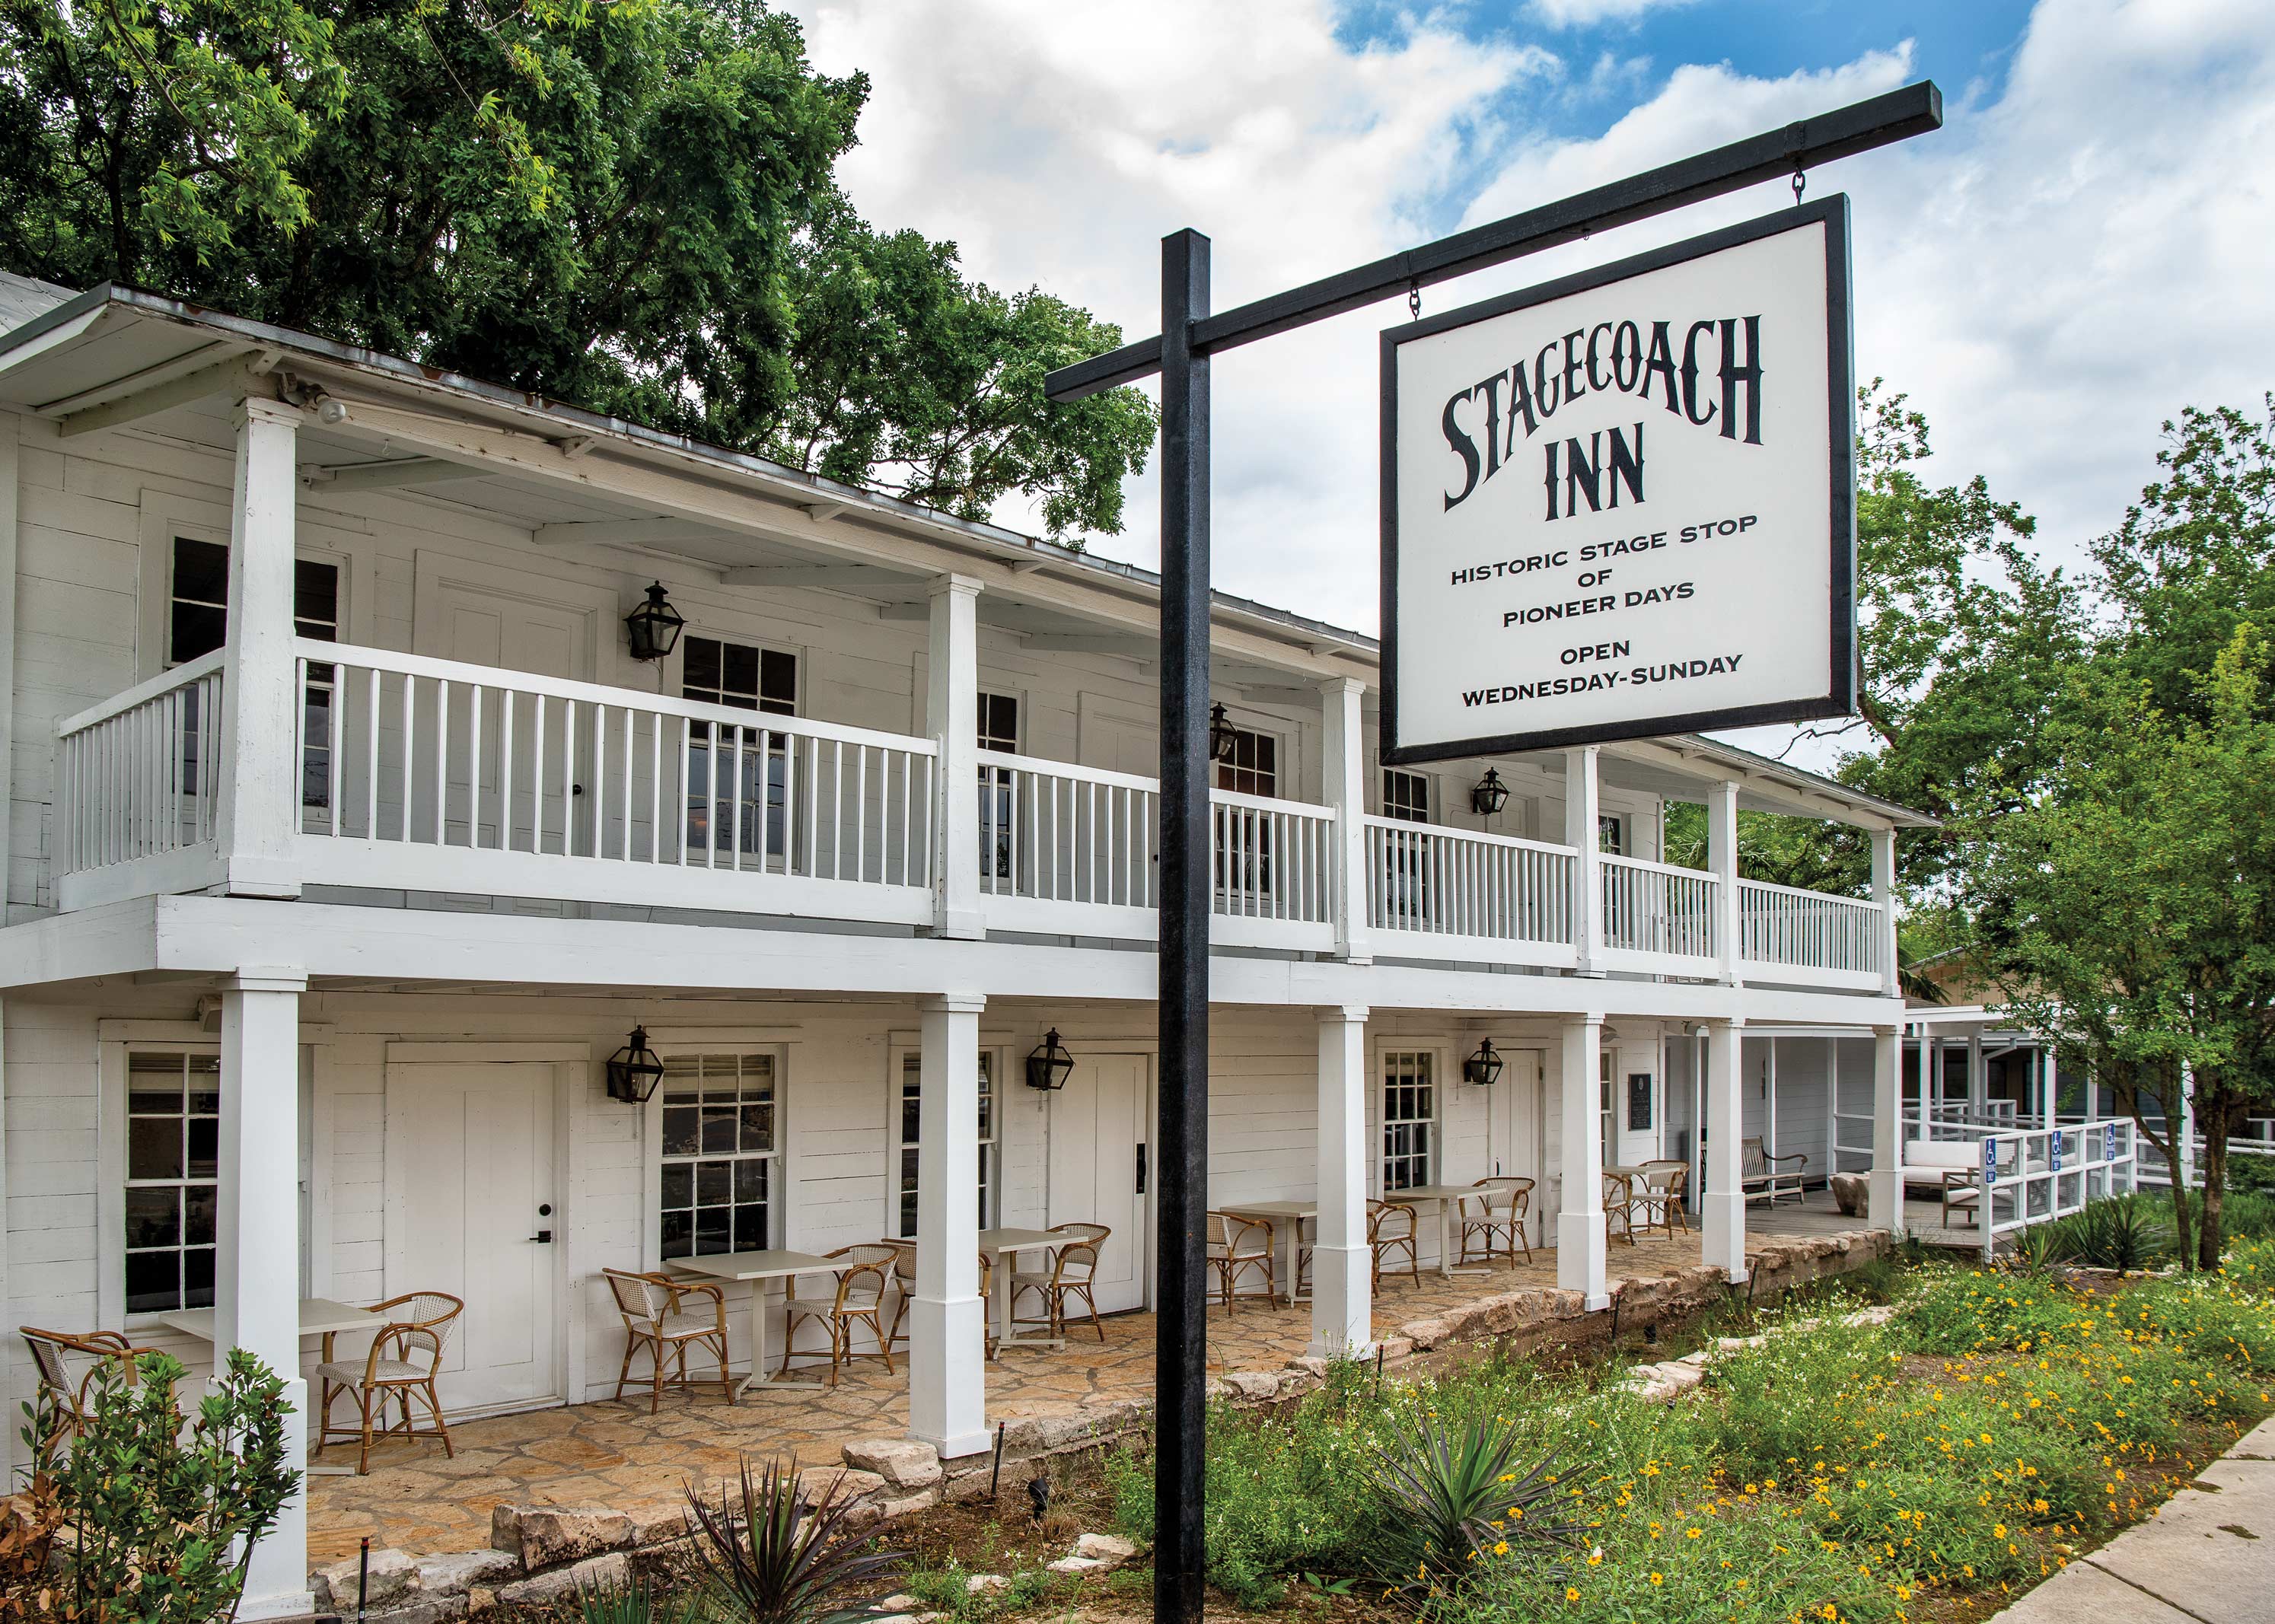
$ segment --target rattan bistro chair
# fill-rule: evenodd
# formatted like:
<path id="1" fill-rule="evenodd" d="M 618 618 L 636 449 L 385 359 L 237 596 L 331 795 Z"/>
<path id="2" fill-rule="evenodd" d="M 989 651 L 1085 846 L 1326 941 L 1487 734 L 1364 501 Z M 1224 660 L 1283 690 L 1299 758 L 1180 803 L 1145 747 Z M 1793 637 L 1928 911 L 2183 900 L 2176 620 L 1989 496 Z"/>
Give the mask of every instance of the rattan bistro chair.
<path id="1" fill-rule="evenodd" d="M 1671 1239 L 1678 1231 L 1688 1233 L 1686 1208 L 1689 1167 L 1686 1161 L 1663 1159 L 1644 1162 L 1642 1187 L 1636 1194 L 1636 1205 L 1642 1214 L 1644 1228 L 1664 1232 Z"/>
<path id="2" fill-rule="evenodd" d="M 1420 1284 L 1415 1212 L 1411 1207 L 1370 1200 L 1367 1205 L 1367 1232 L 1372 1255 L 1372 1288 L 1379 1292 L 1385 1270 L 1385 1261 L 1402 1252 L 1407 1260 L 1405 1269 L 1417 1288 Z"/>
<path id="3" fill-rule="evenodd" d="M 1228 1312 L 1236 1311 L 1235 1304 L 1239 1281 L 1245 1273 L 1261 1272 L 1267 1303 L 1276 1303 L 1273 1227 L 1268 1221 L 1217 1211 L 1207 1212 L 1206 1262 L 1216 1275 L 1221 1300 Z"/>
<path id="4" fill-rule="evenodd" d="M 1621 1238 L 1631 1246 L 1635 1244 L 1635 1214 L 1639 1203 L 1637 1193 L 1629 1175 L 1606 1173 L 1602 1175 L 1602 1205 L 1606 1218 L 1607 1238 Z"/>
<path id="5" fill-rule="evenodd" d="M 1494 1256 L 1496 1240 L 1506 1243 L 1507 1254 L 1513 1261 L 1520 1250 L 1529 1263 L 1532 1255 L 1526 1233 L 1531 1195 L 1535 1184 L 1531 1179 L 1514 1176 L 1495 1176 L 1476 1181 L 1475 1194 L 1459 1197 L 1456 1205 L 1460 1227 L 1458 1263 L 1466 1264 L 1480 1258 L 1490 1265 Z M 1473 1251 L 1473 1243 L 1481 1243 L 1481 1250 Z"/>
<path id="6" fill-rule="evenodd" d="M 444 1352 L 465 1303 L 461 1298 L 442 1292 L 411 1293 L 370 1305 L 370 1311 L 395 1315 L 376 1333 L 362 1361 L 333 1359 L 335 1332 L 324 1335 L 322 1360 L 316 1371 L 321 1382 L 319 1452 L 335 1441 L 359 1440 L 358 1475 L 367 1474 L 374 1437 L 439 1437 L 450 1458 L 455 1452 L 435 1385 Z M 330 1418 L 335 1398 L 348 1394 L 355 1396 L 359 1419 L 354 1426 L 335 1426 Z M 414 1396 L 425 1407 L 433 1425 L 417 1426 L 412 1405 Z M 385 1415 L 390 1399 L 397 1406 L 398 1420 L 389 1424 Z"/>
<path id="7" fill-rule="evenodd" d="M 24 1326 L 19 1331 L 35 1363 L 41 1397 L 51 1406 L 47 1431 L 37 1441 L 42 1448 L 64 1433 L 77 1439 L 92 1418 L 92 1392 L 107 1366 L 116 1361 L 130 1386 L 139 1379 L 138 1356 L 156 1350 L 133 1346 L 122 1333 L 98 1331 L 72 1334 Z"/>
<path id="8" fill-rule="evenodd" d="M 894 1370 L 888 1331 L 882 1318 L 883 1301 L 899 1255 L 896 1248 L 881 1243 L 862 1243 L 841 1248 L 826 1255 L 838 1265 L 835 1292 L 828 1297 L 791 1295 L 785 1303 L 784 1347 L 777 1375 L 790 1371 L 796 1330 L 805 1319 L 820 1320 L 830 1337 L 828 1385 L 836 1386 L 840 1367 L 856 1358 L 881 1358 L 889 1375 Z M 855 1326 L 865 1324 L 876 1345 L 873 1352 L 857 1352 L 852 1342 Z"/>
<path id="9" fill-rule="evenodd" d="M 1015 1333 L 1021 1325 L 1045 1325 L 1051 1338 L 1064 1339 L 1068 1302 L 1078 1296 L 1101 1344 L 1107 1341 L 1093 1295 L 1092 1284 L 1101 1250 L 1112 1233 L 1107 1226 L 1083 1221 L 1054 1225 L 1053 1233 L 1068 1236 L 1067 1243 L 1055 1249 L 1048 1272 L 1014 1273 L 1010 1279 L 1012 1326 Z M 1043 1300 L 1040 1318 L 1023 1318 L 1018 1312 L 1021 1293 L 1035 1293 Z"/>
<path id="10" fill-rule="evenodd" d="M 615 1397 L 622 1400 L 634 1356 L 645 1348 L 651 1359 L 651 1413 L 657 1411 L 663 1386 L 669 1380 L 685 1393 L 695 1384 L 686 1366 L 691 1349 L 700 1348 L 715 1357 L 722 1398 L 734 1403 L 737 1390 L 729 1375 L 724 1292 L 717 1283 L 683 1281 L 669 1275 L 604 1268 L 602 1272 L 612 1291 L 628 1340 Z M 707 1310 L 689 1311 L 684 1305 L 691 1299 L 707 1302 Z M 676 1360 L 676 1375 L 667 1371 L 667 1363 Z"/>
<path id="11" fill-rule="evenodd" d="M 906 1341 L 905 1325 L 911 1303 L 915 1294 L 917 1280 L 917 1258 L 916 1243 L 910 1240 L 886 1238 L 875 1243 L 880 1246 L 892 1250 L 890 1271 L 896 1295 L 896 1304 L 887 1339 L 887 1348 Z"/>

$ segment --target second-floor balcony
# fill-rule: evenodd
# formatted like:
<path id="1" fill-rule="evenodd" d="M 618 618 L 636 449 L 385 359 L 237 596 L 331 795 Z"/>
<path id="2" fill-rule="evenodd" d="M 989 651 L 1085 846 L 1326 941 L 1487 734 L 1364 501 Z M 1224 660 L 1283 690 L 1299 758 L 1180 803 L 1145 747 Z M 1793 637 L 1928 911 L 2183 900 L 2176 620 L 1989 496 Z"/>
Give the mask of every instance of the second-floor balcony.
<path id="1" fill-rule="evenodd" d="M 60 723 L 55 859 L 62 907 L 211 888 L 231 872 L 231 849 L 259 824 L 292 888 L 483 895 L 920 928 L 941 923 L 955 892 L 987 933 L 1141 943 L 1155 939 L 1160 821 L 1153 779 L 1009 752 L 943 751 L 943 741 L 298 637 L 291 640 L 291 739 L 253 741 L 268 767 L 245 779 L 246 747 L 231 736 L 226 648 L 182 666 Z M 1212 939 L 1221 947 L 1564 971 L 1748 979 L 1863 992 L 1886 989 L 1889 932 L 1876 903 L 1739 880 L 1734 906 L 1716 873 L 1555 844 L 1387 818 L 1353 809 L 1218 790 L 1213 797 Z"/>

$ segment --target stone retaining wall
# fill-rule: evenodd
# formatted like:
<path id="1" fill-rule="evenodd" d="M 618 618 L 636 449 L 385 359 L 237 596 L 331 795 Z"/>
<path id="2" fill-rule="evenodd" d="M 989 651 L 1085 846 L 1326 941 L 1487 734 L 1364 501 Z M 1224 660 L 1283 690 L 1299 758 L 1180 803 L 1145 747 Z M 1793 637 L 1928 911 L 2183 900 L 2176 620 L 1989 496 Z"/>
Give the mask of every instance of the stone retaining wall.
<path id="1" fill-rule="evenodd" d="M 660 1548 L 687 1537 L 684 1514 L 677 1508 L 618 1510 L 602 1507 L 499 1506 L 493 1514 L 492 1550 L 422 1557 L 389 1549 L 373 1551 L 366 1603 L 370 1624 L 431 1624 L 485 1612 L 497 1604 L 554 1600 L 629 1578 L 632 1552 Z M 1545 1347 L 1608 1346 L 1616 1330 L 1682 1325 L 1725 1298 L 1731 1289 L 1720 1267 L 1697 1266 L 1668 1275 L 1614 1281 L 1613 1309 L 1586 1312 L 1579 1292 L 1544 1287 L 1481 1298 L 1452 1311 L 1401 1324 L 1384 1341 L 1385 1363 L 1394 1365 L 1455 1343 L 1489 1341 L 1521 1355 Z M 862 1522 L 885 1520 L 986 1492 L 994 1463 L 990 1453 L 944 1462 L 930 1445 L 899 1437 L 845 1445 L 843 1467 L 812 1467 L 799 1473 L 801 1493 L 812 1504 L 827 1494 L 851 1504 Z M 1150 1399 L 1095 1401 L 1077 1414 L 1012 1420 L 1002 1429 L 1005 1477 L 1039 1460 L 1094 1450 L 1143 1431 L 1153 1411 Z M 1748 1299 L 1764 1303 L 1793 1288 L 1863 1266 L 1893 1250 L 1886 1231 L 1858 1230 L 1826 1236 L 1767 1242 L 1749 1253 Z M 1296 1399 L 1321 1385 L 1327 1362 L 1304 1357 L 1280 1370 L 1231 1372 L 1210 1383 L 1210 1395 L 1251 1406 Z M 349 1558 L 311 1574 L 317 1612 L 354 1614 L 359 1559 Z"/>

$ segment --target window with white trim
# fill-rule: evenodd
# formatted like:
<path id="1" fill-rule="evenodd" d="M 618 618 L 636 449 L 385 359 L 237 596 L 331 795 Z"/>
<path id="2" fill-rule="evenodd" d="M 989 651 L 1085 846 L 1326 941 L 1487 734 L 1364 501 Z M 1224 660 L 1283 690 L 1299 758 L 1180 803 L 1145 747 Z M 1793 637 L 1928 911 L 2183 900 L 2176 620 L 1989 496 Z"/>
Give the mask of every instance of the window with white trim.
<path id="1" fill-rule="evenodd" d="M 178 535 L 173 539 L 168 588 L 167 666 L 178 666 L 224 646 L 227 637 L 228 545 Z M 302 804 L 306 809 L 327 809 L 329 798 L 330 726 L 336 670 L 330 664 L 311 664 L 303 697 Z M 330 559 L 300 558 L 295 560 L 293 616 L 295 634 L 313 640 L 338 641 L 341 621 L 340 566 Z M 193 693 L 183 707 L 182 755 L 185 793 L 197 792 L 198 752 L 202 736 Z"/>
<path id="2" fill-rule="evenodd" d="M 737 781 L 714 788 L 709 737 L 699 732 L 691 738 L 686 774 L 687 841 L 691 853 L 699 850 L 787 860 L 790 819 L 787 796 L 790 767 L 788 741 L 775 734 L 761 752 L 760 730 L 727 728 L 719 735 L 720 778 Z M 682 692 L 688 699 L 732 708 L 780 714 L 797 714 L 797 659 L 793 653 L 691 633 L 682 638 Z"/>
<path id="3" fill-rule="evenodd" d="M 1434 1076 L 1434 1053 L 1426 1051 L 1386 1051 L 1381 1054 L 1383 1148 L 1379 1189 L 1385 1193 L 1432 1183 L 1438 1103 Z"/>
<path id="4" fill-rule="evenodd" d="M 899 1096 L 896 1118 L 897 1179 L 893 1233 L 899 1239 L 917 1238 L 921 1122 L 922 1066 L 920 1051 L 910 1050 L 902 1054 Z M 994 1052 L 983 1048 L 978 1054 L 978 1223 L 982 1230 L 994 1226 L 998 1158 Z"/>
<path id="5" fill-rule="evenodd" d="M 774 1053 L 676 1054 L 663 1056 L 660 1250 L 662 1259 L 765 1249 L 780 1244 L 781 1152 L 779 1068 Z"/>
<path id="6" fill-rule="evenodd" d="M 1277 737 L 1271 734 L 1235 727 L 1230 729 L 1232 745 L 1228 757 L 1216 761 L 1216 789 L 1270 798 L 1277 796 Z"/>
<path id="7" fill-rule="evenodd" d="M 1599 813 L 1598 820 L 1599 846 L 1600 850 L 1609 855 L 1626 856 L 1626 846 L 1623 814 Z"/>
<path id="8" fill-rule="evenodd" d="M 218 1055 L 177 1050 L 137 1051 L 128 1054 L 125 1220 L 125 1308 L 131 1314 L 162 1312 L 213 1305 L 217 1233 L 220 1077 Z"/>
<path id="9" fill-rule="evenodd" d="M 1385 818 L 1425 824 L 1431 822 L 1430 780 L 1426 775 L 1389 768 L 1382 769 L 1381 807 Z"/>
<path id="10" fill-rule="evenodd" d="M 1618 1162 L 1614 1110 L 1614 1073 L 1615 1054 L 1607 1048 L 1599 1050 L 1599 1145 L 1602 1161 L 1607 1166 Z"/>
<path id="11" fill-rule="evenodd" d="M 1016 835 L 1015 783 L 1013 768 L 982 762 L 979 768 L 980 866 L 983 876 L 1003 880 L 1013 877 L 1013 850 Z M 980 751 L 1015 754 L 1018 752 L 1018 701 L 1016 696 L 982 691 L 978 697 L 977 740 Z"/>

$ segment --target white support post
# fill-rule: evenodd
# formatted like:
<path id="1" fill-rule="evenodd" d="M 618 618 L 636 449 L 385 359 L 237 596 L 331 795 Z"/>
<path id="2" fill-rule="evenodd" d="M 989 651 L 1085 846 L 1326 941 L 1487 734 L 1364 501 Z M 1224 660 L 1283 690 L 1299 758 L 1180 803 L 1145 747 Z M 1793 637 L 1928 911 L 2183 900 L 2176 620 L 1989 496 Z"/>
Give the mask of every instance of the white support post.
<path id="1" fill-rule="evenodd" d="M 1310 1354 L 1322 1357 L 1364 1357 L 1373 1350 L 1371 1302 L 1372 1253 L 1367 1235 L 1364 1175 L 1366 1007 L 1343 1006 L 1320 1011 L 1318 1034 L 1318 1169 L 1316 1235 L 1312 1256 L 1312 1337 Z"/>
<path id="2" fill-rule="evenodd" d="M 1777 1128 L 1779 1039 L 1772 1034 L 1767 1041 L 1763 1080 L 1765 1141 L 1767 1153 L 1776 1155 L 1780 1148 Z"/>
<path id="3" fill-rule="evenodd" d="M 1747 1279 L 1744 1205 L 1741 1184 L 1742 1129 L 1742 1024 L 1734 1020 L 1710 1023 L 1707 1089 L 1707 1178 L 1701 1215 L 1702 1263 L 1722 1267 L 1733 1284 Z"/>
<path id="4" fill-rule="evenodd" d="M 1923 1134 L 1923 1138 L 1932 1138 L 1943 1118 L 1945 1079 L 1941 1037 L 1924 1031 L 1921 1040 L 1922 1097 L 1927 1131 Z"/>
<path id="5" fill-rule="evenodd" d="M 296 1467 L 306 1459 L 308 1388 L 299 1371 L 299 1016 L 306 976 L 297 969 L 247 969 L 225 983 L 222 1004 L 218 1243 L 215 1289 L 215 1351 L 244 1348 L 283 1380 L 285 1458 Z M 276 1523 L 253 1549 L 238 1617 L 247 1620 L 306 1615 L 314 1603 L 307 1584 L 306 1486 L 283 1507 Z"/>
<path id="6" fill-rule="evenodd" d="M 976 940 L 986 935 L 979 885 L 982 857 L 979 812 L 976 600 L 982 585 L 973 578 L 950 574 L 934 578 L 930 589 L 926 733 L 936 744 L 933 873 L 936 932 L 943 937 Z"/>
<path id="7" fill-rule="evenodd" d="M 241 404 L 238 426 L 223 676 L 220 761 L 202 767 L 219 775 L 218 838 L 231 894 L 297 898 L 300 890 L 295 853 L 299 804 L 294 610 L 297 412 L 277 403 L 247 398 Z"/>
<path id="8" fill-rule="evenodd" d="M 1901 967 L 1898 956 L 1894 901 L 1896 845 L 1896 835 L 1893 827 L 1871 831 L 1871 882 L 1873 901 L 1881 910 L 1878 926 L 1883 993 L 1889 997 L 1901 996 Z"/>
<path id="9" fill-rule="evenodd" d="M 1599 1012 L 1568 1017 L 1563 1024 L 1561 1055 L 1561 1194 L 1558 1226 L 1558 1285 L 1581 1293 L 1587 1311 L 1608 1307 L 1606 1222 L 1602 1205 L 1603 1152 L 1599 1111 L 1599 1061 L 1604 1016 Z"/>
<path id="10" fill-rule="evenodd" d="M 1903 1215 L 1902 1161 L 1904 1139 L 1901 1080 L 1902 1039 L 1898 1027 L 1886 1026 L 1873 1028 L 1874 1061 L 1872 1121 L 1872 1158 L 1868 1192 L 1867 1224 L 1901 1236 Z"/>
<path id="11" fill-rule="evenodd" d="M 2181 1072 L 2179 1160 L 2180 1175 L 2182 1189 L 2195 1189 L 2197 1183 L 2195 1144 L 2196 1129 L 2192 1069 L 2184 1066 Z M 2086 1122 L 2094 1122 L 2097 1108 L 2097 1086 L 2090 1073 L 2086 1084 L 2087 1104 Z"/>
<path id="12" fill-rule="evenodd" d="M 989 1446 L 985 1396 L 985 1303 L 978 1290 L 979 1019 L 986 1001 L 979 994 L 952 993 L 927 1001 L 921 1013 L 917 1287 L 911 1310 L 908 1348 L 911 1436 L 933 1444 L 945 1458 L 978 1453 Z M 1009 1290 L 1008 1276 L 995 1288 Z"/>
<path id="13" fill-rule="evenodd" d="M 1840 1039 L 1828 1036 L 1825 1040 L 1826 1114 L 1825 1159 L 1827 1190 L 1831 1189 L 1831 1178 L 1839 1172 Z"/>
<path id="14" fill-rule="evenodd" d="M 1330 678 L 1320 684 L 1324 738 L 1322 763 L 1323 791 L 1326 804 L 1334 811 L 1336 857 L 1334 882 L 1337 956 L 1354 963 L 1372 960 L 1368 933 L 1368 872 L 1363 819 L 1366 806 L 1364 781 L 1365 761 L 1361 708 L 1364 684 L 1354 678 Z"/>
<path id="15" fill-rule="evenodd" d="M 1599 961 L 1603 940 L 1604 907 L 1599 814 L 1599 746 L 1588 746 L 1565 751 L 1565 843 L 1576 852 L 1569 912 L 1576 957 L 1576 974 L 1584 977 L 1601 977 L 1606 973 Z M 1591 1087 L 1596 1075 L 1591 1068 L 1589 1076 Z"/>
<path id="16" fill-rule="evenodd" d="M 1732 780 L 1714 784 L 1707 803 L 1708 866 L 1716 881 L 1714 901 L 1714 946 L 1719 966 L 1719 978 L 1727 985 L 1738 986 L 1742 978 L 1742 947 L 1740 905 L 1737 806 L 1739 785 Z"/>
<path id="17" fill-rule="evenodd" d="M 1987 1061 L 1979 1028 L 1969 1033 L 1967 1044 L 1967 1070 L 1969 1110 L 1976 1121 L 1989 1124 L 1991 1120 L 1988 1084 Z"/>

